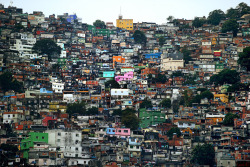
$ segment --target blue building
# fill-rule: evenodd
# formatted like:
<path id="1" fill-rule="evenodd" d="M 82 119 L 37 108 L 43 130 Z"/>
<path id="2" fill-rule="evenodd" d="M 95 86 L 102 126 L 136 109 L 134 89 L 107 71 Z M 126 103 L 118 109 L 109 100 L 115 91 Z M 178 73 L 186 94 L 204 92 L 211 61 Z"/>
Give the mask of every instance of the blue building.
<path id="1" fill-rule="evenodd" d="M 75 14 L 71 15 L 70 15 L 67 17 L 67 21 L 71 23 L 73 22 L 75 22 L 73 21 L 77 19 L 77 15 Z"/>
<path id="2" fill-rule="evenodd" d="M 115 128 L 107 128 L 106 131 L 107 135 L 115 135 Z"/>
<path id="3" fill-rule="evenodd" d="M 161 54 L 162 54 L 160 51 L 159 53 L 155 53 L 145 54 L 145 58 L 148 59 L 160 59 L 161 58 Z"/>

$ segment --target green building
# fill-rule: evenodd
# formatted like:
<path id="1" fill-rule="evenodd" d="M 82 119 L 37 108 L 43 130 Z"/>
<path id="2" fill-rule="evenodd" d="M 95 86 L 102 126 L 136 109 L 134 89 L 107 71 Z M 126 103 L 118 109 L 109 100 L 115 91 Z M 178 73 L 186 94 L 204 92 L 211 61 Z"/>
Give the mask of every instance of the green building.
<path id="1" fill-rule="evenodd" d="M 146 110 L 145 108 L 141 108 L 139 111 L 139 116 L 140 122 L 139 127 L 144 128 L 149 127 L 147 126 L 155 125 L 160 123 L 164 123 L 165 121 L 165 113 L 160 112 L 162 111 L 150 110 Z"/>
<path id="2" fill-rule="evenodd" d="M 224 68 L 224 64 L 220 62 L 217 61 L 215 65 L 216 72 L 219 72 L 223 70 Z"/>
<path id="3" fill-rule="evenodd" d="M 62 66 L 66 65 L 67 59 L 65 58 L 58 58 L 57 62 L 58 64 L 58 65 Z"/>
<path id="4" fill-rule="evenodd" d="M 245 36 L 249 36 L 250 34 L 250 28 L 243 28 L 242 31 L 242 35 Z"/>
<path id="5" fill-rule="evenodd" d="M 30 132 L 29 135 L 29 137 L 25 139 L 22 139 L 20 145 L 20 149 L 23 155 L 23 159 L 24 158 L 28 159 L 28 155 L 29 151 L 30 148 L 34 148 L 34 143 L 47 143 L 48 145 L 48 133 L 32 132 Z"/>
<path id="6" fill-rule="evenodd" d="M 105 36 L 109 37 L 111 33 L 112 34 L 115 34 L 115 31 L 114 30 L 104 29 L 97 29 L 96 32 L 97 35 L 100 36 Z"/>
<path id="7" fill-rule="evenodd" d="M 92 34 L 99 36 L 105 36 L 109 37 L 111 33 L 112 34 L 115 34 L 116 32 L 117 31 L 106 29 L 96 29 L 96 27 L 92 25 L 88 25 L 88 30 L 92 32 Z"/>

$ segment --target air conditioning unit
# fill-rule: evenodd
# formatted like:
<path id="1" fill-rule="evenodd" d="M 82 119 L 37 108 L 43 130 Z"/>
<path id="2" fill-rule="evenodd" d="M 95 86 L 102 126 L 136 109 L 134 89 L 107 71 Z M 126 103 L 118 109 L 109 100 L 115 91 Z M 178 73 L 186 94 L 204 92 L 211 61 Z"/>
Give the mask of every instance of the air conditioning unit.
<path id="1" fill-rule="evenodd" d="M 16 162 L 20 162 L 20 158 L 16 158 L 15 161 Z"/>

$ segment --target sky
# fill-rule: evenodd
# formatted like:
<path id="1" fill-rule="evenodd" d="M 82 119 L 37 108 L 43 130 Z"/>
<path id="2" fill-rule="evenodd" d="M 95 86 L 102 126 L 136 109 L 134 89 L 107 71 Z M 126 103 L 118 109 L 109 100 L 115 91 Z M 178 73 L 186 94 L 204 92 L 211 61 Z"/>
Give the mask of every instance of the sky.
<path id="1" fill-rule="evenodd" d="M 65 13 L 71 14 L 76 13 L 77 17 L 81 17 L 83 23 L 93 24 L 95 20 L 99 19 L 105 22 L 113 22 L 115 26 L 115 23 L 121 10 L 121 13 L 124 19 L 133 19 L 133 23 L 142 22 L 154 22 L 158 24 L 166 23 L 167 22 L 166 18 L 171 15 L 175 18 L 193 19 L 197 16 L 199 17 L 208 16 L 209 12 L 210 12 L 216 9 L 220 9 L 225 12 L 228 9 L 232 7 L 235 8 L 239 3 L 244 2 L 250 5 L 250 0 L 13 0 L 13 6 L 20 8 L 22 8 L 24 13 L 31 13 L 34 11 L 42 11 L 47 18 L 50 14 L 61 15 Z M 10 0 L 0 0 L 0 2 L 7 8 L 10 4 Z"/>

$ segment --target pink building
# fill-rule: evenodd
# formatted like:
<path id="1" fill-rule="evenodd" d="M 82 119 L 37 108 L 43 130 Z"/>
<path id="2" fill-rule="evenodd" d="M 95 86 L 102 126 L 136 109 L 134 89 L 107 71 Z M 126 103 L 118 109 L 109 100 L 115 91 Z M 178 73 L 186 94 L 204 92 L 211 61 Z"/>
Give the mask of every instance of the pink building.
<path id="1" fill-rule="evenodd" d="M 115 130 L 115 134 L 116 136 L 125 137 L 130 136 L 130 128 L 116 128 Z"/>
<path id="2" fill-rule="evenodd" d="M 118 82 L 121 81 L 132 80 L 133 78 L 133 71 L 130 71 L 126 73 L 125 72 L 124 76 L 115 76 L 115 80 Z"/>

